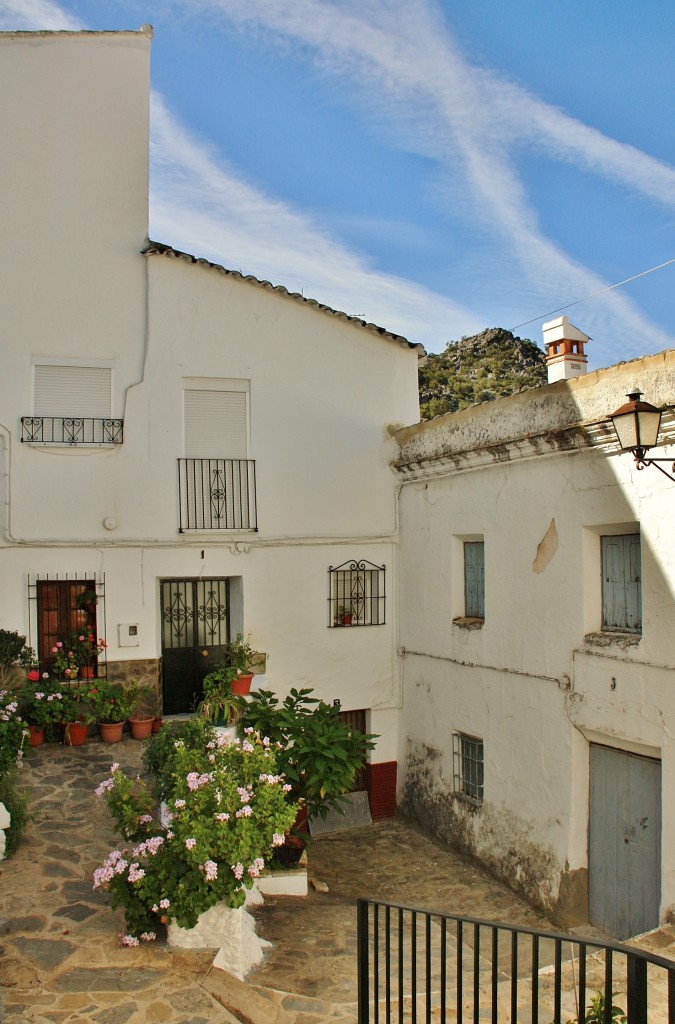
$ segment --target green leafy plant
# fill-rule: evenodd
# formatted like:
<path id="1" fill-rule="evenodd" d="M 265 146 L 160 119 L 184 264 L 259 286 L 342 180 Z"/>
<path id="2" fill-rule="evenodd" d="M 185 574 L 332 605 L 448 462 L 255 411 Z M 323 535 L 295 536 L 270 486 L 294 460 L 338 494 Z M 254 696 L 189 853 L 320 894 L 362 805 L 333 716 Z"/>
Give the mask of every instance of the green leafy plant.
<path id="1" fill-rule="evenodd" d="M 205 758 L 209 745 L 215 741 L 216 734 L 212 726 L 206 718 L 196 717 L 178 721 L 167 722 L 161 730 L 148 739 L 144 749 L 142 758 L 144 769 L 152 778 L 152 792 L 156 804 L 169 799 L 175 783 L 177 749 L 179 745 L 185 749 L 195 751 Z"/>
<path id="2" fill-rule="evenodd" d="M 127 689 L 120 684 L 110 683 L 104 680 L 97 680 L 95 684 L 85 689 L 86 699 L 91 706 L 96 721 L 106 724 L 124 722 L 135 710 L 139 701 L 139 695 L 136 689 Z"/>
<path id="3" fill-rule="evenodd" d="M 296 813 L 285 799 L 285 781 L 278 771 L 276 752 L 270 744 L 249 735 L 242 742 L 210 741 L 205 749 L 191 748 L 175 740 L 173 763 L 173 785 L 169 801 L 171 820 L 165 829 L 150 810 L 154 800 L 145 782 L 129 780 L 115 763 L 111 777 L 99 785 L 97 795 L 106 796 L 121 835 L 136 844 L 130 848 L 112 851 L 104 863 L 94 872 L 94 887 L 111 893 L 113 907 L 123 906 L 128 933 L 119 939 L 122 945 L 136 945 L 139 940 L 155 939 L 158 924 L 173 921 L 185 928 L 193 927 L 201 913 L 221 901 L 232 907 L 241 906 L 254 879 L 259 876 L 275 847 L 281 845 Z"/>
<path id="4" fill-rule="evenodd" d="M 65 646 L 71 651 L 78 666 L 88 666 L 92 665 L 95 659 L 107 649 L 107 643 L 102 639 L 97 639 L 93 631 L 89 629 L 81 633 L 73 632 L 68 636 Z"/>
<path id="5" fill-rule="evenodd" d="M 606 1020 L 605 996 L 602 991 L 598 991 L 587 1009 L 586 1013 L 581 1022 L 576 1018 L 567 1021 L 567 1024 L 598 1024 L 603 1024 Z M 623 1009 L 613 1004 L 610 1009 L 610 1017 L 611 1021 L 621 1024 L 626 1024 L 627 1018 Z M 612 999 L 619 993 L 612 993 Z"/>
<path id="6" fill-rule="evenodd" d="M 246 674 L 251 672 L 251 665 L 259 655 L 251 645 L 249 641 L 240 633 L 235 639 L 227 642 L 221 649 L 222 661 L 222 666 L 240 671 L 239 673 Z"/>
<path id="7" fill-rule="evenodd" d="M 29 818 L 28 805 L 28 799 L 26 793 L 19 788 L 18 781 L 18 771 L 14 767 L 0 778 L 0 803 L 4 804 L 10 815 L 11 824 L 6 833 L 6 843 L 5 852 L 7 856 L 11 856 L 20 844 L 22 836 Z"/>
<path id="8" fill-rule="evenodd" d="M 28 681 L 17 691 L 20 714 L 23 720 L 29 724 L 41 728 L 51 723 L 57 723 L 64 720 L 63 713 L 65 706 L 65 696 L 58 683 L 50 679 L 47 673 L 30 672 Z M 30 677 L 37 676 L 37 680 Z"/>
<path id="9" fill-rule="evenodd" d="M 18 668 L 28 668 L 34 660 L 35 656 L 31 647 L 27 645 L 25 636 L 20 635 L 17 631 L 11 631 L 0 628 L 0 687 L 7 689 L 16 676 Z"/>
<path id="10" fill-rule="evenodd" d="M 281 746 L 279 753 L 280 766 L 291 786 L 290 799 L 306 805 L 309 817 L 325 817 L 330 809 L 340 809 L 369 750 L 374 748 L 375 735 L 362 733 L 341 720 L 337 707 L 311 697 L 313 691 L 308 688 L 298 690 L 294 688 L 281 704 L 271 691 L 261 690 L 251 696 L 243 716 L 244 725 Z"/>
<path id="11" fill-rule="evenodd" d="M 203 683 L 203 695 L 197 707 L 197 714 L 208 719 L 215 725 L 226 725 L 235 724 L 241 717 L 246 706 L 246 702 L 243 697 L 231 692 L 231 683 L 237 677 L 239 669 L 228 666 L 220 666 L 206 676 Z"/>
<path id="12" fill-rule="evenodd" d="M 0 779 L 6 775 L 21 763 L 23 748 L 27 733 L 26 726 L 20 715 L 18 698 L 16 694 L 3 688 L 0 692 Z"/>
<path id="13" fill-rule="evenodd" d="M 63 641 L 57 641 L 51 649 L 51 665 L 52 669 L 57 676 L 67 679 L 76 679 L 79 672 L 80 663 L 73 648 Z"/>

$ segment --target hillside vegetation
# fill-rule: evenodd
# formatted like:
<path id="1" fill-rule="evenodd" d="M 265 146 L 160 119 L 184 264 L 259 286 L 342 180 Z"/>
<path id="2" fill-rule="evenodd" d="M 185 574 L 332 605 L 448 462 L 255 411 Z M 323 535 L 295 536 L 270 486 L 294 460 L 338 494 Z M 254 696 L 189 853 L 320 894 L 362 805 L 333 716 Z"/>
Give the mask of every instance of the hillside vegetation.
<path id="1" fill-rule="evenodd" d="M 425 419 L 539 386 L 547 381 L 545 354 L 533 341 L 514 336 L 510 331 L 500 328 L 489 328 L 476 335 L 448 343 L 444 352 L 429 355 L 424 366 L 419 368 L 419 389 L 421 418 Z"/>

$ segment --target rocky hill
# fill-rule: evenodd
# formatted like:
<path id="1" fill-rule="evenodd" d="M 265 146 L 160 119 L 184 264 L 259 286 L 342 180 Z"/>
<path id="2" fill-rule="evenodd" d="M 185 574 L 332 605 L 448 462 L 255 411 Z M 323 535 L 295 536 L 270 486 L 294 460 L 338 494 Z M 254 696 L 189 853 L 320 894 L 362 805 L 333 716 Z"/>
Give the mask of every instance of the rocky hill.
<path id="1" fill-rule="evenodd" d="M 422 419 L 429 419 L 435 416 L 539 386 L 547 381 L 545 354 L 534 342 L 514 336 L 510 331 L 500 328 L 489 328 L 476 335 L 449 342 L 444 352 L 428 355 L 425 365 L 419 368 L 419 393 Z"/>

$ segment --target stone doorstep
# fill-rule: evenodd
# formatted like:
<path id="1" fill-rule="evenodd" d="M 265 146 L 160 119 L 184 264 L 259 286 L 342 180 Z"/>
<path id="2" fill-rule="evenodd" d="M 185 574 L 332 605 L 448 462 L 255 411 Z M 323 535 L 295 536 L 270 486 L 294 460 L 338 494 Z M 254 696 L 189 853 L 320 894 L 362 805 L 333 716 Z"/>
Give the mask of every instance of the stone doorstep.
<path id="1" fill-rule="evenodd" d="M 260 987 L 243 982 L 222 971 L 212 970 L 203 981 L 202 988 L 240 1022 L 245 1021 L 249 1024 L 292 1024 L 301 1013 L 301 1019 L 309 1024 L 314 1021 L 318 1024 L 322 1024 L 335 1016 L 335 1007 L 331 1004 L 315 999 L 273 989 Z M 354 1006 L 353 1020 L 356 1021 L 356 1011 Z M 350 1012 L 349 1019 L 353 1019 Z"/>

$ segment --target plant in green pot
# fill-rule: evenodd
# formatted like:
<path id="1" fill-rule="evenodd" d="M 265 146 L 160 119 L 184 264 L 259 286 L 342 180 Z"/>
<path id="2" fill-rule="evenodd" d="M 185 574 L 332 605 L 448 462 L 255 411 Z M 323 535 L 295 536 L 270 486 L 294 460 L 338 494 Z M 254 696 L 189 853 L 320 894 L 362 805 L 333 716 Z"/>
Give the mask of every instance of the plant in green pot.
<path id="1" fill-rule="evenodd" d="M 205 718 L 215 726 L 224 727 L 236 726 L 246 707 L 246 700 L 242 695 L 232 692 L 232 683 L 238 678 L 236 667 L 220 666 L 206 676 L 203 683 L 203 696 L 196 709 L 197 714 Z"/>

